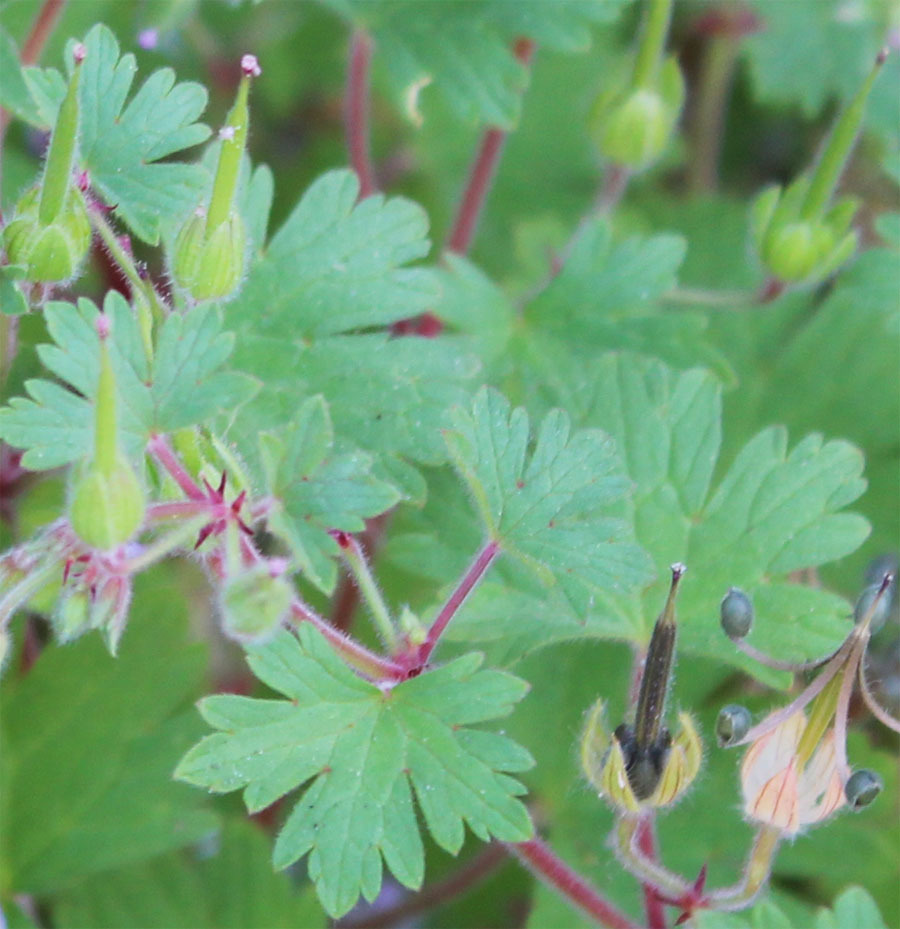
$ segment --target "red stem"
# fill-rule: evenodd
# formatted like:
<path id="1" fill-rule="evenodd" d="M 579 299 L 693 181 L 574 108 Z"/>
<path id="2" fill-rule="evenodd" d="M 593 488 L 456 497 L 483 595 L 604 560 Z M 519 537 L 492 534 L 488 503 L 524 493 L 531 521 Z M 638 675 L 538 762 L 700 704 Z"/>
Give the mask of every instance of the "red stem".
<path id="1" fill-rule="evenodd" d="M 492 539 L 484 545 L 453 591 L 435 619 L 428 632 L 426 640 L 419 649 L 418 658 L 420 664 L 424 665 L 436 647 L 441 636 L 459 608 L 485 573 L 500 551 L 499 543 Z"/>
<path id="2" fill-rule="evenodd" d="M 586 912 L 602 926 L 612 929 L 639 929 L 630 919 L 604 897 L 582 877 L 557 856 L 548 845 L 537 837 L 526 842 L 507 845 L 508 850 L 514 855 L 542 881 L 560 893 L 568 902 Z"/>
<path id="3" fill-rule="evenodd" d="M 651 885 L 642 884 L 647 929 L 666 929 L 666 922 L 664 905 Z M 638 828 L 637 843 L 640 850 L 648 860 L 654 862 L 658 861 L 658 855 L 653 815 L 650 813 L 643 817 Z"/>
<path id="4" fill-rule="evenodd" d="M 481 212 L 493 179 L 507 134 L 506 130 L 490 128 L 484 132 L 463 193 L 445 248 L 448 251 L 463 255 L 467 253 L 471 245 Z M 519 39 L 515 47 L 515 55 L 523 65 L 529 66 L 534 50 L 534 42 L 529 39 Z"/>
<path id="5" fill-rule="evenodd" d="M 345 130 L 350 162 L 358 177 L 360 186 L 359 199 L 364 199 L 377 190 L 370 151 L 369 110 L 370 82 L 370 68 L 373 46 L 372 38 L 360 31 L 353 31 L 350 42 L 349 62 L 345 98 Z"/>
<path id="6" fill-rule="evenodd" d="M 183 466 L 174 452 L 169 445 L 165 436 L 157 434 L 150 437 L 148 444 L 148 450 L 173 478 L 188 498 L 192 500 L 206 500 L 206 496 Z"/>
<path id="7" fill-rule="evenodd" d="M 338 630 L 299 599 L 295 599 L 291 604 L 291 611 L 297 622 L 310 622 L 326 638 L 351 666 L 360 670 L 377 681 L 401 681 L 409 675 L 406 668 L 390 660 L 380 657 Z"/>

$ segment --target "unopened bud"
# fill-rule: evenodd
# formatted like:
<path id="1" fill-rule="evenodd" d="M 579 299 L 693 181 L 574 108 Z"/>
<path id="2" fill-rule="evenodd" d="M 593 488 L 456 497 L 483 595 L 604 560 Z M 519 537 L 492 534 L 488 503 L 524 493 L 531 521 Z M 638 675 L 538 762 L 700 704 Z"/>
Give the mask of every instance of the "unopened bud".
<path id="1" fill-rule="evenodd" d="M 866 769 L 861 769 L 856 771 L 850 776 L 845 785 L 844 790 L 847 801 L 851 808 L 857 810 L 867 806 L 874 801 L 883 788 L 883 784 L 879 776 L 870 770 Z"/>
<path id="2" fill-rule="evenodd" d="M 223 618 L 224 631 L 232 638 L 243 643 L 253 643 L 263 641 L 275 633 L 283 619 L 288 616 L 293 595 L 292 587 L 283 576 L 274 576 L 267 564 L 259 564 L 250 569 L 236 574 L 227 579 L 221 593 L 220 605 Z"/>
<path id="3" fill-rule="evenodd" d="M 411 611 L 407 606 L 403 606 L 399 619 L 400 626 L 406 636 L 406 638 L 410 645 L 417 646 L 423 645 L 427 638 L 427 630 L 416 614 Z"/>
<path id="4" fill-rule="evenodd" d="M 226 298 L 236 290 L 243 274 L 246 239 L 243 221 L 238 213 L 234 212 L 211 233 L 207 234 L 207 218 L 203 212 L 196 211 L 184 225 L 175 242 L 172 266 L 173 279 L 197 302 Z"/>
<path id="5" fill-rule="evenodd" d="M 738 588 L 732 586 L 722 601 L 720 607 L 720 620 L 722 628 L 731 639 L 742 639 L 748 634 L 752 626 L 754 618 L 754 610 L 751 600 L 745 592 Z"/>
<path id="6" fill-rule="evenodd" d="M 684 100 L 684 83 L 675 57 L 666 60 L 661 67 L 654 86 L 633 87 L 616 96 L 605 95 L 599 99 L 592 116 L 594 139 L 601 154 L 609 160 L 634 170 L 642 170 L 658 160 L 667 145 L 679 118 Z"/>
<path id="7" fill-rule="evenodd" d="M 86 631 L 91 628 L 90 617 L 90 598 L 88 592 L 82 589 L 76 589 L 63 595 L 58 602 L 52 617 L 52 624 L 59 642 L 66 643 L 76 638 Z"/>
<path id="8" fill-rule="evenodd" d="M 722 708 L 719 713 L 716 724 L 716 734 L 719 747 L 727 747 L 740 741 L 745 737 L 751 726 L 752 718 L 748 709 L 742 705 L 730 704 Z"/>

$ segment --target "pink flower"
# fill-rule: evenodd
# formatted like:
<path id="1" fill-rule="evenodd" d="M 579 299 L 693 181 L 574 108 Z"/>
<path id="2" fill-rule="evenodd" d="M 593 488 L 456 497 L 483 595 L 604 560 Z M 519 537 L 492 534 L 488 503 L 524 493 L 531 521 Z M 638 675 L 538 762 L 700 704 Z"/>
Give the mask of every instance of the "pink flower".
<path id="1" fill-rule="evenodd" d="M 805 714 L 798 711 L 755 740 L 746 753 L 741 766 L 741 779 L 745 812 L 750 818 L 776 827 L 788 836 L 794 836 L 804 827 L 824 820 L 846 803 L 842 781 L 836 757 L 834 728 L 829 730 L 806 760 L 801 751 L 804 733 L 808 730 Z"/>

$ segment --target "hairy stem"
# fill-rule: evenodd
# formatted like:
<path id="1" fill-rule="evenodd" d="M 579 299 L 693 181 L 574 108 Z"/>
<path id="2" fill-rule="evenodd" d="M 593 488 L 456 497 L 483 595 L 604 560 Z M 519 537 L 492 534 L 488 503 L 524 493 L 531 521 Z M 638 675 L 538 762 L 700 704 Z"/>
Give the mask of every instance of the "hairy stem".
<path id="1" fill-rule="evenodd" d="M 351 628 L 355 611 L 360 599 L 360 591 L 350 572 L 343 572 L 332 600 L 331 623 L 337 629 L 346 632 Z M 363 540 L 366 549 L 370 554 L 370 559 L 373 561 L 394 510 L 392 510 L 366 521 L 366 528 L 363 535 Z"/>
<path id="2" fill-rule="evenodd" d="M 473 562 L 464 574 L 435 619 L 428 632 L 426 640 L 419 650 L 418 657 L 420 663 L 425 664 L 436 647 L 441 636 L 460 607 L 490 566 L 500 551 L 499 543 L 492 539 L 484 545 Z"/>
<path id="3" fill-rule="evenodd" d="M 769 878 L 781 835 L 780 831 L 774 827 L 766 825 L 759 828 L 745 867 L 744 876 L 738 884 L 712 892 L 709 896 L 710 908 L 718 910 L 739 910 L 749 905 Z"/>
<path id="4" fill-rule="evenodd" d="M 407 670 L 398 664 L 375 654 L 337 629 L 297 597 L 291 602 L 291 614 L 297 622 L 310 622 L 329 642 L 347 663 L 365 675 L 377 681 L 401 681 L 407 676 Z"/>
<path id="5" fill-rule="evenodd" d="M 559 893 L 567 902 L 588 914 L 600 925 L 614 929 L 639 929 L 636 925 L 580 875 L 571 868 L 541 839 L 535 838 L 525 842 L 507 844 L 508 850 L 541 881 Z"/>
<path id="6" fill-rule="evenodd" d="M 672 899 L 680 899 L 690 893 L 691 885 L 682 877 L 670 871 L 654 859 L 647 856 L 641 847 L 638 840 L 643 818 L 632 814 L 622 814 L 615 830 L 615 851 L 626 870 L 643 883 L 645 889 L 652 889 L 655 895 L 662 895 Z"/>
<path id="7" fill-rule="evenodd" d="M 488 128 L 483 134 L 462 195 L 445 247 L 447 251 L 462 255 L 469 251 L 485 201 L 491 186 L 507 135 L 507 131 L 496 128 Z M 516 42 L 515 55 L 522 64 L 529 65 L 534 51 L 534 43 L 526 38 Z"/>
<path id="8" fill-rule="evenodd" d="M 8 589 L 0 599 L 0 628 L 5 627 L 16 610 L 38 592 L 42 587 L 53 579 L 54 574 L 59 572 L 59 564 L 54 561 L 48 561 L 43 566 L 32 569 L 19 581 Z"/>
<path id="9" fill-rule="evenodd" d="M 197 534 L 208 521 L 208 517 L 204 515 L 180 524 L 170 532 L 161 536 L 142 549 L 140 553 L 127 561 L 123 569 L 125 573 L 132 575 L 140 573 L 178 549 L 187 545 Z"/>
<path id="10" fill-rule="evenodd" d="M 355 580 L 356 585 L 369 608 L 377 631 L 390 651 L 395 651 L 397 643 L 397 635 L 393 620 L 373 575 L 361 545 L 356 538 L 346 533 L 335 533 L 342 554 Z"/>
<path id="11" fill-rule="evenodd" d="M 203 491 L 186 470 L 169 444 L 165 436 L 157 434 L 150 437 L 147 449 L 176 482 L 188 498 L 192 500 L 206 500 L 206 496 Z"/>
<path id="12" fill-rule="evenodd" d="M 359 200 L 364 199 L 377 190 L 374 168 L 371 161 L 369 117 L 370 91 L 370 69 L 373 46 L 373 40 L 363 32 L 355 30 L 350 41 L 349 58 L 344 107 L 345 133 L 350 162 L 359 180 Z"/>
<path id="13" fill-rule="evenodd" d="M 642 888 L 647 929 L 666 929 L 666 923 L 664 905 L 658 896 L 654 887 L 645 883 Z M 648 861 L 658 862 L 658 856 L 654 817 L 651 812 L 644 815 L 640 821 L 637 834 L 637 846 Z"/>

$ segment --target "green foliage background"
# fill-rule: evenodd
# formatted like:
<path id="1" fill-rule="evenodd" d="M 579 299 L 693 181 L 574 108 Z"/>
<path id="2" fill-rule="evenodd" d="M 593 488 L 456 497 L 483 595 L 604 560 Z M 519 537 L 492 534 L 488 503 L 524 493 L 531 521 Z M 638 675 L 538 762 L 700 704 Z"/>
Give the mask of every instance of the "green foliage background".
<path id="1" fill-rule="evenodd" d="M 698 714 L 708 753 L 693 792 L 659 823 L 666 863 L 691 876 L 707 861 L 713 886 L 734 881 L 752 832 L 740 818 L 735 756 L 715 749 L 711 735 L 719 706 L 739 698 L 760 713 L 781 697 L 750 679 L 785 688 L 788 677 L 754 668 L 718 632 L 717 601 L 732 582 L 754 592 L 759 645 L 797 659 L 824 653 L 846 634 L 848 609 L 873 558 L 896 553 L 900 536 L 900 235 L 900 54 L 888 59 L 844 186 L 863 199 L 864 252 L 830 285 L 731 310 L 671 297 L 671 291 L 750 291 L 761 279 L 747 246 L 747 202 L 764 183 L 789 179 L 809 162 L 837 106 L 853 93 L 898 17 L 889 0 L 752 0 L 764 28 L 740 44 L 717 189 L 688 190 L 691 138 L 681 135 L 660 165 L 634 180 L 611 222 L 587 222 L 560 277 L 530 300 L 593 199 L 602 174 L 585 127 L 591 102 L 628 51 L 639 14 L 628 2 L 350 2 L 69 2 L 41 62 L 58 68 L 66 41 L 102 21 L 137 63 L 136 87 L 163 66 L 209 90 L 189 89 L 175 102 L 157 87 L 172 147 L 154 150 L 130 143 L 146 125 L 96 106 L 107 128 L 118 123 L 131 157 L 120 173 L 106 134 L 87 135 L 82 152 L 101 190 L 139 240 L 137 250 L 161 272 L 157 242 L 207 181 L 196 149 L 166 159 L 222 122 L 234 88 L 227 66 L 252 49 L 265 69 L 253 92 L 250 150 L 256 171 L 245 183 L 255 254 L 264 252 L 231 304 L 167 324 L 173 331 L 153 373 L 143 370 L 125 307 L 92 263 L 76 316 L 60 303 L 22 321 L 19 353 L 1 388 L 6 413 L 6 437 L 29 450 L 26 465 L 50 469 L 79 458 L 90 441 L 90 405 L 52 384 L 25 392 L 27 378 L 58 378 L 90 396 L 82 346 L 98 305 L 120 318 L 114 363 L 133 400 L 123 433 L 137 455 L 151 430 L 177 428 L 213 417 L 255 484 L 285 501 L 276 529 L 305 573 L 304 593 L 324 609 L 337 577 L 330 526 L 358 532 L 366 519 L 401 501 L 376 566 L 388 602 L 407 603 L 426 619 L 482 541 L 473 501 L 509 554 L 453 621 L 444 658 L 479 649 L 499 681 L 527 680 L 531 690 L 503 723 L 506 768 L 523 783 L 552 844 L 628 912 L 639 913 L 639 890 L 605 845 L 613 817 L 580 780 L 574 747 L 585 708 L 602 693 L 622 712 L 634 643 L 645 643 L 662 597 L 665 565 L 681 557 L 691 566 L 680 608 L 682 643 L 674 702 Z M 96 636 L 48 649 L 28 675 L 3 679 L 0 896 L 9 925 L 33 925 L 11 897 L 32 894 L 49 926 L 325 926 L 327 918 L 301 867 L 272 872 L 273 837 L 251 825 L 235 796 L 213 797 L 170 778 L 180 758 L 208 730 L 190 704 L 226 684 L 252 685 L 241 656 L 216 633 L 206 582 L 189 563 L 157 566 L 141 583 L 118 659 L 111 659 Z M 878 908 L 886 926 L 900 926 L 897 741 L 861 715 L 849 745 L 852 763 L 879 771 L 886 787 L 874 810 L 840 817 L 783 849 L 768 898 L 750 914 L 702 916 L 703 929 L 774 926 L 875 929 Z M 613 437 L 621 454 L 601 487 L 560 480 L 550 488 L 579 502 L 568 551 L 553 554 L 538 525 L 512 518 L 516 474 L 492 486 L 490 448 L 528 446 L 520 415 L 477 387 L 488 383 L 528 411 L 538 456 L 607 472 L 597 429 Z M 433 926 L 529 926 L 582 926 L 582 916 L 508 864 L 481 887 L 424 917 Z M 374 34 L 373 154 L 390 197 L 356 202 L 356 180 L 346 171 L 341 108 L 350 23 Z M 486 124 L 512 130 L 471 255 L 438 261 L 473 151 Z M 36 129 L 48 120 L 15 71 L 0 98 L 17 116 L 4 149 L 2 207 L 6 216 L 38 167 Z M 403 884 L 436 881 L 479 852 L 477 840 L 431 813 L 416 859 L 391 868 Z M 19 500 L 18 525 L 0 524 L 1 549 L 59 515 L 64 481 L 52 471 Z M 586 563 L 573 580 L 566 569 L 591 532 L 606 526 L 621 569 L 611 580 Z M 0 3 L 0 63 L 11 61 L 39 5 L 27 0 Z M 672 38 L 696 87 L 697 20 L 712 4 L 678 2 Z M 384 327 L 431 308 L 449 325 L 435 341 L 386 339 Z M 874 642 L 882 668 L 897 660 L 897 617 Z M 539 47 L 530 73 L 509 52 L 510 41 L 528 33 Z M 356 884 L 324 892 L 334 912 L 367 886 L 364 861 Z M 789 573 L 819 565 L 826 590 L 788 584 Z M 198 360 L 191 391 L 177 381 L 188 342 Z M 478 835 L 523 836 L 490 827 L 490 810 L 468 823 Z M 157 49 L 141 50 L 135 38 L 150 26 L 161 30 Z M 426 73 L 433 77 L 411 109 L 409 90 Z M 744 465 L 760 478 L 750 490 L 734 477 Z M 481 718 L 498 717 L 523 693 L 517 692 Z M 45 108 L 60 96 L 47 77 Z"/>

